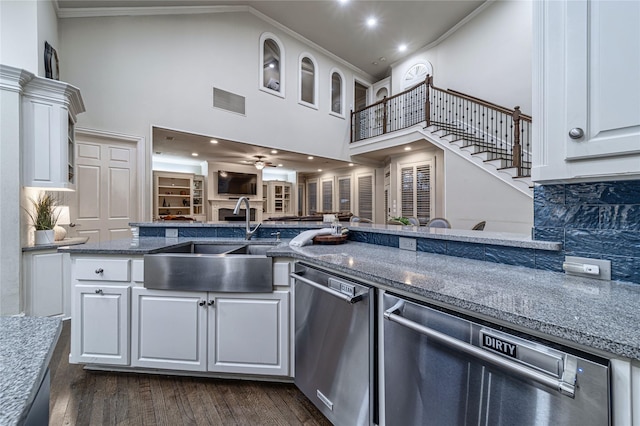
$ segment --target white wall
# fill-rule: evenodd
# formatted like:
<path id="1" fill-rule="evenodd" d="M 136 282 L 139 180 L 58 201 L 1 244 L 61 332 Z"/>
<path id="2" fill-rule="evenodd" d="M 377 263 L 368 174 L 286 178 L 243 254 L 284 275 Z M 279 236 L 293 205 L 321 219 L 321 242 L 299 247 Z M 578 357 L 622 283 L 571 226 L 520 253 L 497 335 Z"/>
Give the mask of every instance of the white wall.
<path id="1" fill-rule="evenodd" d="M 494 2 L 438 45 L 432 48 L 420 51 L 405 60 L 392 65 L 392 89 L 395 94 L 402 90 L 402 80 L 407 70 L 413 65 L 420 62 L 429 62 L 433 65 L 434 86 L 445 89 L 453 89 L 497 104 L 511 109 L 518 105 L 525 114 L 531 114 L 532 78 L 532 2 L 527 0 L 511 0 Z"/>
<path id="2" fill-rule="evenodd" d="M 81 89 L 87 112 L 79 117 L 79 126 L 145 136 L 152 125 L 282 149 L 347 160 L 349 130 L 347 120 L 330 115 L 329 72 L 334 67 L 340 69 L 348 82 L 353 80 L 353 73 L 343 65 L 312 49 L 273 26 L 247 12 L 190 15 L 83 18 L 66 18 L 60 24 L 60 37 L 62 49 L 61 73 L 67 81 Z M 259 90 L 260 35 L 266 31 L 273 33 L 283 42 L 286 55 L 285 99 Z M 302 51 L 310 51 L 318 62 L 319 88 L 318 92 L 319 110 L 298 105 L 298 57 Z M 246 97 L 246 117 L 212 108 L 212 90 L 214 86 Z M 352 88 L 347 83 L 347 99 L 353 99 Z"/>
<path id="3" fill-rule="evenodd" d="M 475 166 L 470 165 L 468 161 L 451 152 L 445 152 L 445 159 L 446 163 L 444 189 L 446 196 L 445 210 L 442 214 L 450 221 L 452 228 L 471 229 L 477 222 L 486 221 L 485 231 L 500 232 L 511 232 L 530 235 L 533 222 L 533 204 L 531 199 L 519 191 L 507 185 L 495 177 Z"/>
<path id="4" fill-rule="evenodd" d="M 44 58 L 44 42 L 48 41 L 58 51 L 58 23 L 52 1 L 47 0 L 1 0 L 0 5 L 0 63 L 29 71 L 39 76 L 45 77 Z"/>

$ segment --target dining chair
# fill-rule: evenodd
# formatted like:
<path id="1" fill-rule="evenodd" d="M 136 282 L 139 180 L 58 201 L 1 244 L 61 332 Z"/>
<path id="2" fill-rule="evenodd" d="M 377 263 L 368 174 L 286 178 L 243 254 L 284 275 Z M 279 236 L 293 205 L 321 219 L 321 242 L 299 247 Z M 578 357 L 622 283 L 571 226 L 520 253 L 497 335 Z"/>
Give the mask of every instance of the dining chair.
<path id="1" fill-rule="evenodd" d="M 420 221 L 415 217 L 408 217 L 409 223 L 414 226 L 420 226 Z"/>
<path id="2" fill-rule="evenodd" d="M 444 218 L 433 218 L 428 222 L 426 226 L 428 227 L 441 228 L 451 228 L 451 226 L 449 222 Z"/>

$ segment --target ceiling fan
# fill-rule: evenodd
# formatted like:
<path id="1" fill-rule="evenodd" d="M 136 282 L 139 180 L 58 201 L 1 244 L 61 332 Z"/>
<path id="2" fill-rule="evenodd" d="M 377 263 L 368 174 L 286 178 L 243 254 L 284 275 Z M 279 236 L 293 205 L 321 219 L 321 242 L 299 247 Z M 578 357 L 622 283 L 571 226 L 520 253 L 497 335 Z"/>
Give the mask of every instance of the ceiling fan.
<path id="1" fill-rule="evenodd" d="M 262 160 L 266 157 L 265 156 L 257 155 L 255 156 L 257 159 L 254 163 L 254 167 L 255 165 L 256 169 L 261 170 L 265 167 L 277 167 L 277 166 L 270 162 Z"/>

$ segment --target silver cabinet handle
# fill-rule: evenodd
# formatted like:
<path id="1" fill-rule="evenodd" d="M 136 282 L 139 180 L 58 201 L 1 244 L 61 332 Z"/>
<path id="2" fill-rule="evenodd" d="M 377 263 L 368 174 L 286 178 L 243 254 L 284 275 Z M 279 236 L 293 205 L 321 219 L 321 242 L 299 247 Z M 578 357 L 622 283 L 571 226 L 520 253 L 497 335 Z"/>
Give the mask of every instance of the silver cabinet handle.
<path id="1" fill-rule="evenodd" d="M 570 365 L 566 365 L 565 372 L 562 379 L 558 380 L 550 377 L 540 372 L 513 362 L 469 344 L 407 319 L 393 312 L 397 309 L 397 304 L 395 306 L 385 311 L 383 315 L 386 319 L 399 324 L 422 334 L 443 345 L 499 367 L 515 375 L 535 381 L 548 387 L 559 391 L 563 394 L 573 398 L 575 395 L 575 387 L 577 371 L 571 356 L 567 356 Z"/>
<path id="2" fill-rule="evenodd" d="M 351 296 L 344 294 L 325 286 L 310 280 L 299 275 L 295 273 L 291 273 L 290 277 L 294 279 L 302 282 L 320 290 L 330 294 L 340 299 L 352 304 L 362 300 L 362 295 Z"/>
<path id="3" fill-rule="evenodd" d="M 97 294 L 103 295 L 103 290 L 101 289 L 96 289 L 95 292 Z"/>
<path id="4" fill-rule="evenodd" d="M 572 139 L 579 139 L 583 137 L 584 136 L 584 132 L 583 129 L 576 127 L 577 128 L 572 128 L 569 132 L 569 137 Z"/>
<path id="5" fill-rule="evenodd" d="M 102 275 L 104 271 L 103 268 L 99 268 L 95 270 L 95 273 L 100 275 L 101 273 Z"/>

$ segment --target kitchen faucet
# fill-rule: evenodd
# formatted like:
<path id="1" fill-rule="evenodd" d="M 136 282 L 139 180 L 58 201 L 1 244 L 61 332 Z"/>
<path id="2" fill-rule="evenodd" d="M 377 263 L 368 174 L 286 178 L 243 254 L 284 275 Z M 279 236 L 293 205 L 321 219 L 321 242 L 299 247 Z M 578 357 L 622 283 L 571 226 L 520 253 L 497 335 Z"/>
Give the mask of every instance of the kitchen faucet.
<path id="1" fill-rule="evenodd" d="M 250 240 L 254 233 L 256 232 L 260 225 L 259 222 L 256 227 L 252 230 L 250 228 L 250 207 L 249 200 L 246 196 L 241 196 L 238 200 L 233 212 L 234 215 L 238 215 L 240 208 L 242 202 L 244 201 L 246 208 L 246 213 L 245 217 L 246 219 L 246 223 L 245 236 L 246 240 Z"/>

